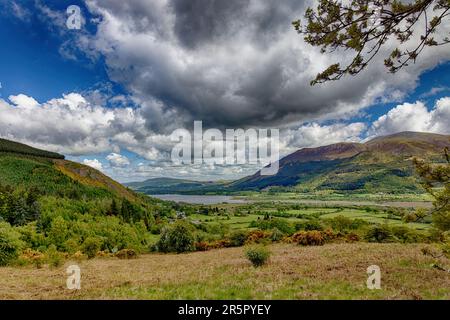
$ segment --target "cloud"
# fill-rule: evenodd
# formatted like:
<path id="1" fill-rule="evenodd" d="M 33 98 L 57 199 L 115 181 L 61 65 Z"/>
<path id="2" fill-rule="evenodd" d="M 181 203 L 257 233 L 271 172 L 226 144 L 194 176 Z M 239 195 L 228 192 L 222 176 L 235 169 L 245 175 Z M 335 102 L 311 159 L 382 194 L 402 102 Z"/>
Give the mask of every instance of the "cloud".
<path id="1" fill-rule="evenodd" d="M 416 63 L 394 75 L 389 75 L 383 66 L 383 60 L 391 49 L 397 45 L 396 41 L 391 40 L 386 43 L 387 47 L 365 72 L 355 77 L 347 77 L 339 81 L 313 87 L 308 83 L 317 73 L 333 62 L 351 58 L 341 52 L 322 56 L 317 49 L 307 45 L 291 26 L 291 21 L 303 16 L 305 7 L 316 4 L 315 1 L 236 0 L 226 1 L 216 0 L 206 1 L 157 0 L 150 2 L 143 0 L 87 0 L 86 5 L 92 15 L 100 17 L 95 34 L 91 36 L 82 35 L 83 41 L 76 42 L 78 50 L 84 51 L 90 56 L 104 56 L 110 78 L 124 86 L 138 103 L 146 108 L 142 114 L 149 129 L 161 133 L 166 133 L 177 127 L 185 126 L 195 120 L 203 120 L 206 127 L 284 126 L 299 122 L 307 122 L 330 119 L 347 119 L 352 115 L 376 101 L 399 101 L 416 86 L 419 74 L 448 59 L 448 50 L 439 47 L 424 51 Z"/>
<path id="2" fill-rule="evenodd" d="M 101 162 L 99 160 L 95 159 L 89 160 L 91 159 L 85 159 L 83 160 L 83 164 L 84 164 L 100 171 L 104 170 L 103 169 L 103 166 Z"/>
<path id="3" fill-rule="evenodd" d="M 450 87 L 438 86 L 440 87 L 433 87 L 428 91 L 420 95 L 420 98 L 426 98 L 434 96 L 440 93 L 445 92 L 450 90 Z"/>
<path id="4" fill-rule="evenodd" d="M 375 136 L 386 135 L 404 131 L 432 132 L 444 134 L 450 134 L 450 97 L 446 97 L 438 100 L 433 109 L 429 111 L 423 102 L 419 101 L 412 103 L 405 103 L 397 106 L 384 115 L 378 118 L 372 125 L 369 131 L 369 136 Z"/>
<path id="5" fill-rule="evenodd" d="M 361 140 L 361 136 L 366 129 L 366 124 L 359 122 L 353 123 L 340 123 L 329 125 L 321 125 L 317 123 L 313 123 L 301 126 L 297 129 L 293 130 L 289 130 L 285 137 L 286 143 L 290 150 L 295 148 L 295 150 L 306 147 L 316 147 L 341 142 L 358 142 Z"/>
<path id="6" fill-rule="evenodd" d="M 13 95 L 9 96 L 9 100 L 13 103 L 18 107 L 21 108 L 32 108 L 38 106 L 39 104 L 34 98 L 27 96 L 23 94 L 20 94 L 15 96 Z"/>
<path id="7" fill-rule="evenodd" d="M 40 104 L 33 98 L 22 94 L 8 97 L 14 106 L 0 99 L 0 135 L 22 141 L 31 143 L 35 146 L 67 154 L 79 155 L 106 151 L 110 149 L 109 135 L 111 131 L 110 127 L 115 118 L 115 111 L 88 104 L 82 96 L 73 92 L 58 99 L 52 99 L 44 103 Z"/>
<path id="8" fill-rule="evenodd" d="M 191 178 L 207 180 L 224 179 L 236 179 L 254 172 L 259 169 L 259 165 L 210 166 L 200 165 L 176 166 L 170 161 L 170 154 L 174 143 L 170 138 L 170 134 L 162 134 L 149 130 L 146 123 L 145 106 L 132 108 L 126 107 L 114 108 L 97 105 L 94 98 L 91 102 L 81 95 L 74 92 L 59 98 L 40 103 L 32 97 L 20 94 L 9 97 L 11 104 L 0 98 L 0 136 L 32 145 L 36 147 L 63 153 L 71 158 L 102 170 L 113 177 L 123 181 L 137 180 L 152 177 L 166 176 Z M 353 122 L 349 121 L 329 123 L 313 122 L 305 124 L 300 123 L 294 124 L 280 131 L 280 154 L 283 156 L 304 147 L 315 147 L 340 142 L 357 142 L 367 137 L 383 135 L 404 131 L 420 131 L 442 133 L 450 133 L 450 97 L 445 97 L 436 101 L 435 105 L 429 110 L 423 102 L 407 103 L 400 104 L 372 123 Z M 125 156 L 120 154 L 122 149 L 139 155 L 141 164 L 136 166 Z M 100 167 L 103 153 L 109 154 L 104 159 L 111 164 L 106 167 Z M 94 160 L 85 159 L 86 155 L 95 156 Z"/>
<path id="9" fill-rule="evenodd" d="M 125 167 L 131 164 L 128 158 L 122 155 L 115 153 L 110 153 L 106 158 L 110 163 L 112 167 Z"/>
<path id="10" fill-rule="evenodd" d="M 17 18 L 24 22 L 29 22 L 31 18 L 32 15 L 30 11 L 26 8 L 21 5 L 17 2 L 16 1 L 12 1 L 11 3 L 10 1 L 10 8 L 13 15 Z"/>

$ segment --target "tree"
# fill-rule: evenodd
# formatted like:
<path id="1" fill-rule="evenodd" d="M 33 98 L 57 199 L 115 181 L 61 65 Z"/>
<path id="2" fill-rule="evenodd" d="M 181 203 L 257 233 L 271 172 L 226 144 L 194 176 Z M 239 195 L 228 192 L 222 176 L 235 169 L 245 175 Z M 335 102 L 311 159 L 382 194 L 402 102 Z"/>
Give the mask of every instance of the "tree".
<path id="1" fill-rule="evenodd" d="M 415 166 L 418 173 L 422 179 L 422 184 L 425 189 L 434 199 L 434 208 L 431 213 L 433 218 L 434 225 L 439 229 L 443 231 L 450 231 L 450 156 L 448 152 L 448 148 L 445 148 L 444 153 L 445 159 L 445 163 L 441 164 L 430 164 L 422 160 L 414 159 Z"/>
<path id="2" fill-rule="evenodd" d="M 171 226 L 162 230 L 160 239 L 157 244 L 158 250 L 161 252 L 173 252 L 180 253 L 193 251 L 195 247 L 194 245 L 195 239 L 194 233 L 192 227 L 187 221 L 179 220 Z"/>
<path id="3" fill-rule="evenodd" d="M 116 216 L 120 214 L 119 206 L 115 198 L 113 198 L 110 208 L 107 213 L 110 216 Z"/>
<path id="4" fill-rule="evenodd" d="M 313 46 L 320 47 L 322 53 L 332 52 L 338 49 L 351 50 L 355 52 L 352 60 L 346 66 L 339 63 L 330 65 L 327 69 L 317 75 L 315 79 L 311 81 L 311 85 L 339 79 L 345 75 L 355 75 L 361 72 L 374 58 L 389 39 L 396 38 L 399 44 L 383 62 L 392 74 L 415 61 L 425 48 L 448 44 L 450 40 L 447 35 L 439 35 L 437 31 L 445 18 L 450 14 L 450 0 L 415 0 L 411 1 L 393 0 L 351 0 L 350 5 L 343 4 L 341 0 L 320 0 L 316 9 L 308 8 L 305 13 L 306 25 L 302 24 L 300 20 L 294 21 L 293 25 L 297 32 L 303 35 L 306 42 Z M 414 42 L 414 30 L 418 30 L 421 38 L 409 49 L 405 48 L 407 43 Z M 423 21 L 424 25 L 420 26 Z"/>

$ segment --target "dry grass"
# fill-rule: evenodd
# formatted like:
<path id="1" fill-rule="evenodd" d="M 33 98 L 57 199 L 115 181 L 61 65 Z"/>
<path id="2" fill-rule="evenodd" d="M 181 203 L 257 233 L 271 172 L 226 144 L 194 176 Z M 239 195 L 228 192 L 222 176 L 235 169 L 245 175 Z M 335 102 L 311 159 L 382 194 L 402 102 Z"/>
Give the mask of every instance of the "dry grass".
<path id="1" fill-rule="evenodd" d="M 244 257 L 243 248 L 226 249 L 179 255 L 145 255 L 133 260 L 120 260 L 113 258 L 100 258 L 88 261 L 79 262 L 82 272 L 82 289 L 78 291 L 67 290 L 65 268 L 70 262 L 59 268 L 51 268 L 46 266 L 41 269 L 30 267 L 14 267 L 0 268 L 0 299 L 7 299 L 450 299 L 450 274 L 431 267 L 432 259 L 422 255 L 420 249 L 425 245 L 381 244 L 357 243 L 359 244 L 332 244 L 321 247 L 303 247 L 283 244 L 271 246 L 272 256 L 268 265 L 258 269 L 253 268 Z M 367 267 L 374 264 L 379 265 L 382 273 L 382 290 L 366 289 Z"/>

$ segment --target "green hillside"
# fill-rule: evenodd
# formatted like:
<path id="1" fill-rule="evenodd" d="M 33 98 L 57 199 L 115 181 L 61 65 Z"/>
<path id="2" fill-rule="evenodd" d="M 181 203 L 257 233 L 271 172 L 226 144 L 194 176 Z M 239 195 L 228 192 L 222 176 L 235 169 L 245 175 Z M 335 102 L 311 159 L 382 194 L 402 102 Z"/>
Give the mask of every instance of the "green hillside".
<path id="1" fill-rule="evenodd" d="M 34 148 L 21 143 L 15 142 L 9 140 L 1 139 L 0 137 L 0 153 L 10 153 L 28 155 L 47 158 L 56 159 L 64 159 L 64 156 L 57 153 L 47 151 Z"/>
<path id="2" fill-rule="evenodd" d="M 202 193 L 206 193 L 210 191 L 217 192 L 220 190 L 226 190 L 225 187 L 226 183 L 216 182 L 204 182 L 188 180 L 184 179 L 162 178 L 155 178 L 153 179 L 149 179 L 142 182 L 134 182 L 126 184 L 125 185 L 135 190 L 149 195 L 154 194 L 160 194 L 181 193 L 188 194 L 190 193 L 195 194 Z"/>
<path id="3" fill-rule="evenodd" d="M 166 214 L 174 212 L 170 204 L 136 193 L 91 167 L 65 160 L 64 156 L 40 150 L 5 140 L 1 140 L 0 161 L 0 266 L 16 261 L 21 253 L 31 255 L 30 259 L 44 254 L 50 259 L 61 259 L 61 253 L 84 255 L 90 256 L 100 251 L 114 252 L 124 249 L 136 252 L 147 251 L 152 237 L 150 230 L 155 227 L 155 218 L 162 219 Z"/>

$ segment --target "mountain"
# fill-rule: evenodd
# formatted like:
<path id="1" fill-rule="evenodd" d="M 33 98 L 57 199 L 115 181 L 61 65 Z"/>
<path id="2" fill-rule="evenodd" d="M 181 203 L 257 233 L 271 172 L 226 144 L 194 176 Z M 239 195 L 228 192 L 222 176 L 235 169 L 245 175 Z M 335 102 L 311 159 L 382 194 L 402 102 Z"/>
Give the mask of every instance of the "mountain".
<path id="1" fill-rule="evenodd" d="M 424 158 L 430 161 L 443 161 L 442 152 L 445 147 L 450 147 L 450 136 L 429 133 L 403 132 L 387 136 L 376 138 L 365 143 L 341 143 L 315 148 L 304 148 L 281 159 L 279 172 L 273 176 L 261 176 L 260 172 L 232 183 L 229 188 L 233 190 L 258 190 L 270 187 L 289 187 L 302 192 L 326 190 L 375 193 L 383 192 L 394 193 L 423 192 L 415 173 L 412 161 L 414 157 Z"/>
<path id="2" fill-rule="evenodd" d="M 26 145 L 4 139 L 0 139 L 0 185 L 6 186 L 10 186 L 14 188 L 28 190 L 32 188 L 36 190 L 41 194 L 69 197 L 85 197 L 89 198 L 110 197 L 125 198 L 129 200 L 136 200 L 138 195 L 133 192 L 122 185 L 93 168 L 74 162 L 66 160 L 63 155 L 30 147 Z"/>
<path id="3" fill-rule="evenodd" d="M 152 178 L 154 179 L 149 179 L 142 182 L 135 182 L 124 184 L 134 190 L 147 194 L 159 194 L 182 193 L 189 194 L 187 193 L 192 193 L 196 194 L 201 193 L 206 193 L 210 191 L 216 192 L 223 188 L 224 184 L 216 182 L 202 182 L 182 179 L 164 178 Z"/>

